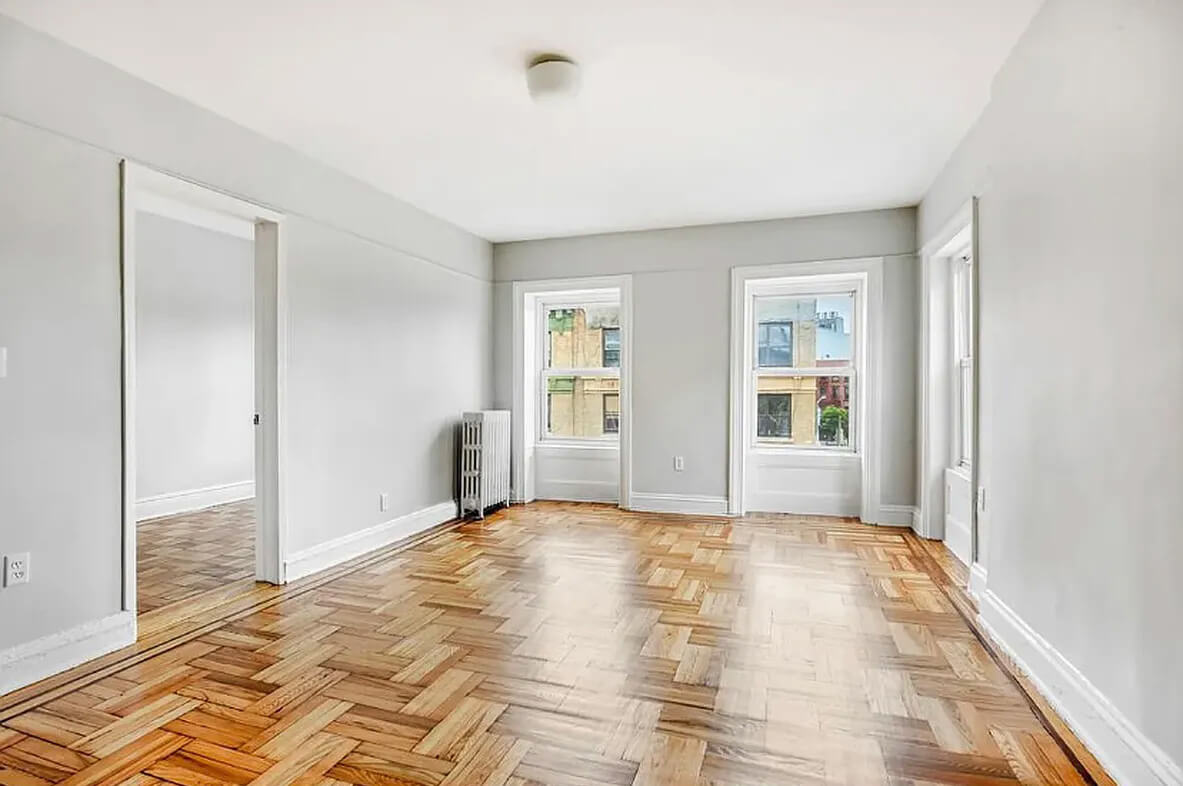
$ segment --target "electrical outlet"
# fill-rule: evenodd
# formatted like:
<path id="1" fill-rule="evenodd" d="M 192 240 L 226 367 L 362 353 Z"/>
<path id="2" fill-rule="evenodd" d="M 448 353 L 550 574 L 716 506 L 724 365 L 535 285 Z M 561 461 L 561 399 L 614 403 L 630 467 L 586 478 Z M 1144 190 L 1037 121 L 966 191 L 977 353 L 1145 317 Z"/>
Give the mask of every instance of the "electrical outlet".
<path id="1" fill-rule="evenodd" d="M 30 553 L 9 554 L 4 556 L 4 586 L 12 586 L 18 584 L 28 583 L 30 568 Z"/>
<path id="2" fill-rule="evenodd" d="M 674 456 L 674 467 L 675 471 L 683 471 L 685 467 L 684 458 L 683 456 Z"/>
<path id="3" fill-rule="evenodd" d="M 389 497 L 388 493 L 380 493 L 379 498 L 379 510 L 382 512 L 386 512 L 389 507 Z"/>
<path id="4" fill-rule="evenodd" d="M 979 486 L 977 490 L 977 509 L 979 513 L 984 513 L 986 510 L 986 490 L 984 486 Z"/>

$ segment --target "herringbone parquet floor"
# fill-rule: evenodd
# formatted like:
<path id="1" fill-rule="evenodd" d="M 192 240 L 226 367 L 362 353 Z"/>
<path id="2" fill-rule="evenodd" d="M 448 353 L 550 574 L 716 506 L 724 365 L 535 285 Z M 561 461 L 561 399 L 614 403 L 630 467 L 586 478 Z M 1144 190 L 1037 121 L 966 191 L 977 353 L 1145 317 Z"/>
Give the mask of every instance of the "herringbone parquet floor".
<path id="1" fill-rule="evenodd" d="M 148 520 L 137 524 L 137 608 L 141 613 L 155 610 L 225 586 L 231 582 L 255 577 L 254 536 L 254 500 L 250 499 L 192 512 Z"/>
<path id="2" fill-rule="evenodd" d="M 516 508 L 452 531 L 259 610 L 251 610 L 200 636 L 8 719 L 0 728 L 0 784 L 216 784 L 408 786 L 412 784 L 743 784 L 1070 784 L 1086 782 L 942 593 L 903 533 L 832 520 L 774 517 L 729 521 L 624 513 L 608 507 L 546 503 Z"/>

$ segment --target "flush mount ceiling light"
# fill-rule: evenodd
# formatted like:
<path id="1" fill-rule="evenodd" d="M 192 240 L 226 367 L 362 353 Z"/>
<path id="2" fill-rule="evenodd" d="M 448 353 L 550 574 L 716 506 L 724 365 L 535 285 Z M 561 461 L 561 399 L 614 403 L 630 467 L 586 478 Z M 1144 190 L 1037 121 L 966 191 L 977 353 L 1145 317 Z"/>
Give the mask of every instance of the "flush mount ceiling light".
<path id="1" fill-rule="evenodd" d="M 531 60 L 526 73 L 528 90 L 535 102 L 549 102 L 572 98 L 578 94 L 580 85 L 580 72 L 577 64 L 565 56 L 552 54 L 543 54 Z"/>

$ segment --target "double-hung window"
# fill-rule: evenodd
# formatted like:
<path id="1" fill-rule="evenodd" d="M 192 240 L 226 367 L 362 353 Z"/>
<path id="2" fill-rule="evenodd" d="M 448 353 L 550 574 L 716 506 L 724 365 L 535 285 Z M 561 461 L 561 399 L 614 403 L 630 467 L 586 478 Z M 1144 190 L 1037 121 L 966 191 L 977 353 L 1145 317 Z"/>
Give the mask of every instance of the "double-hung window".
<path id="1" fill-rule="evenodd" d="M 956 424 L 953 435 L 954 447 L 953 456 L 958 466 L 971 467 L 973 452 L 973 390 L 974 386 L 973 331 L 973 256 L 968 249 L 953 256 L 952 260 L 953 352 L 954 381 L 953 386 L 953 408 Z"/>
<path id="2" fill-rule="evenodd" d="M 620 382 L 621 348 L 619 301 L 544 302 L 540 310 L 541 385 L 545 395 L 541 396 L 540 439 L 545 440 L 578 441 L 588 440 L 614 441 L 618 438 L 620 419 Z"/>
<path id="3" fill-rule="evenodd" d="M 751 318 L 751 363 L 750 438 L 756 447 L 790 446 L 852 451 L 855 431 L 853 396 L 856 386 L 860 294 L 858 286 L 826 280 L 813 285 L 804 279 L 783 287 L 783 292 L 772 288 L 753 294 L 749 311 Z"/>

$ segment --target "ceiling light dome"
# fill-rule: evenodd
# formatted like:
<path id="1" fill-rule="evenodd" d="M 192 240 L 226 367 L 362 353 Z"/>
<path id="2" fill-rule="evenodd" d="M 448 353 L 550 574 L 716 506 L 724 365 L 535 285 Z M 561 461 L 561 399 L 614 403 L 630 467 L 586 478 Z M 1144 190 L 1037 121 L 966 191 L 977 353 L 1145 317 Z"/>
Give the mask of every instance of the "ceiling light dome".
<path id="1" fill-rule="evenodd" d="M 547 54 L 538 56 L 531 61 L 526 74 L 529 93 L 535 102 L 547 102 L 571 98 L 578 94 L 580 85 L 580 67 L 570 59 L 561 55 Z"/>

